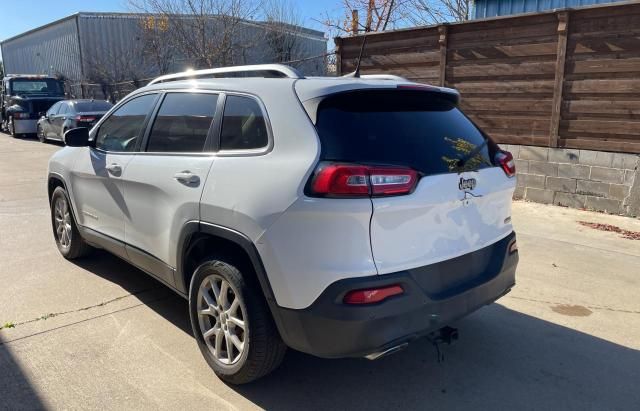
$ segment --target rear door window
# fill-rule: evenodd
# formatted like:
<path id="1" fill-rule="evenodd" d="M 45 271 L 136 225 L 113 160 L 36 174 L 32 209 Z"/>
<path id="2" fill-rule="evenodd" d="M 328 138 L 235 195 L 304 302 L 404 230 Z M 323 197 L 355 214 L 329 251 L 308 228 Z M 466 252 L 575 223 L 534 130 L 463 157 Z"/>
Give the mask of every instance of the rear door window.
<path id="1" fill-rule="evenodd" d="M 478 149 L 484 142 L 484 135 L 453 103 L 435 93 L 409 90 L 366 90 L 337 94 L 327 98 L 319 104 L 316 125 L 321 143 L 321 156 L 323 160 L 381 165 L 397 165 L 410 167 L 426 175 L 481 169 L 492 166 L 490 151 L 492 143 Z M 465 158 L 471 155 L 461 169 L 459 160 Z"/>
<path id="2" fill-rule="evenodd" d="M 202 152 L 215 114 L 218 98 L 217 94 L 193 93 L 168 93 L 164 99 L 155 120 L 150 134 L 147 148 L 147 152 Z"/>
<path id="3" fill-rule="evenodd" d="M 261 107 L 255 99 L 250 97 L 231 95 L 226 97 L 220 140 L 220 150 L 247 150 L 263 148 L 268 145 L 268 135 L 267 128 Z"/>

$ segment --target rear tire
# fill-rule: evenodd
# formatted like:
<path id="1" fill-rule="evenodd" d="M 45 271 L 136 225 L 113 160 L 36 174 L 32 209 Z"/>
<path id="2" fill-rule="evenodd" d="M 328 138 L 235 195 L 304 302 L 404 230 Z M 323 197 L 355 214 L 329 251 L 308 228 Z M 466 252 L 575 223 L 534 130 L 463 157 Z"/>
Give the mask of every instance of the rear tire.
<path id="1" fill-rule="evenodd" d="M 220 379 L 231 384 L 245 384 L 256 380 L 275 370 L 282 362 L 287 348 L 280 337 L 266 302 L 257 286 L 248 283 L 240 270 L 231 262 L 213 259 L 203 263 L 196 269 L 191 281 L 189 293 L 189 307 L 192 329 L 198 345 L 206 361 Z"/>
<path id="2" fill-rule="evenodd" d="M 54 236 L 58 249 L 64 258 L 71 260 L 84 256 L 91 250 L 91 246 L 88 245 L 81 236 L 77 227 L 69 199 L 65 189 L 61 187 L 57 187 L 53 192 L 50 205 L 51 209 L 51 219 Z"/>

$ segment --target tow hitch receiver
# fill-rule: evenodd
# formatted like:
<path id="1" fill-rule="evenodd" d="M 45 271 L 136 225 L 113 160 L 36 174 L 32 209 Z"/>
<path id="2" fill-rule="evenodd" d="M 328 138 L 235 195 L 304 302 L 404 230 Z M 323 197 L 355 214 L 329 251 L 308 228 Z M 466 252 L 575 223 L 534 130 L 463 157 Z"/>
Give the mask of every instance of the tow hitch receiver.
<path id="1" fill-rule="evenodd" d="M 444 343 L 450 345 L 459 338 L 458 329 L 449 326 L 445 326 L 434 333 L 435 334 L 432 340 L 436 343 Z"/>
<path id="2" fill-rule="evenodd" d="M 431 334 L 427 337 L 431 342 L 436 350 L 438 364 L 444 361 L 444 355 L 440 349 L 440 344 L 442 343 L 450 345 L 459 338 L 458 329 L 448 326 L 442 328 Z"/>

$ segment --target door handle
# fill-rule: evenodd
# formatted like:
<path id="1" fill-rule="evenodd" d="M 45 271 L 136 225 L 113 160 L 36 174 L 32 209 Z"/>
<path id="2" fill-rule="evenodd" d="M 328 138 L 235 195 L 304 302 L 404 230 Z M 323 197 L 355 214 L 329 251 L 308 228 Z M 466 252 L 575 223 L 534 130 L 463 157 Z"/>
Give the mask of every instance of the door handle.
<path id="1" fill-rule="evenodd" d="M 187 170 L 188 171 L 185 171 L 179 172 L 174 175 L 174 179 L 184 184 L 190 185 L 194 185 L 199 183 L 200 181 L 200 177 L 195 174 L 194 174 Z"/>
<path id="2" fill-rule="evenodd" d="M 119 164 L 113 163 L 106 166 L 105 167 L 106 170 L 111 174 L 115 176 L 120 176 L 122 172 L 122 168 Z"/>

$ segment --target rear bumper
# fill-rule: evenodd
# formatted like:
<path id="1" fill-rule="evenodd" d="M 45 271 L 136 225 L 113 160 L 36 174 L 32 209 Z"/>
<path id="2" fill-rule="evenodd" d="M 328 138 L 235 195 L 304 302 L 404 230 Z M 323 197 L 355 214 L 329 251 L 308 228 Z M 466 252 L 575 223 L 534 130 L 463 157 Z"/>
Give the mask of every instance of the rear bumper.
<path id="1" fill-rule="evenodd" d="M 37 125 L 38 119 L 14 119 L 14 128 L 16 134 L 32 134 L 37 132 Z"/>
<path id="2" fill-rule="evenodd" d="M 515 272 L 518 261 L 518 252 L 509 254 L 509 246 L 515 239 L 515 232 L 504 239 L 483 249 L 454 259 L 415 269 L 390 274 L 341 280 L 331 284 L 310 307 L 300 310 L 278 308 L 276 319 L 283 340 L 291 348 L 324 358 L 361 357 L 407 342 L 443 327 L 498 299 L 509 291 L 515 284 Z M 347 305 L 342 302 L 344 295 L 351 290 L 378 287 L 395 284 L 403 286 L 404 294 L 373 305 L 361 306 Z"/>

